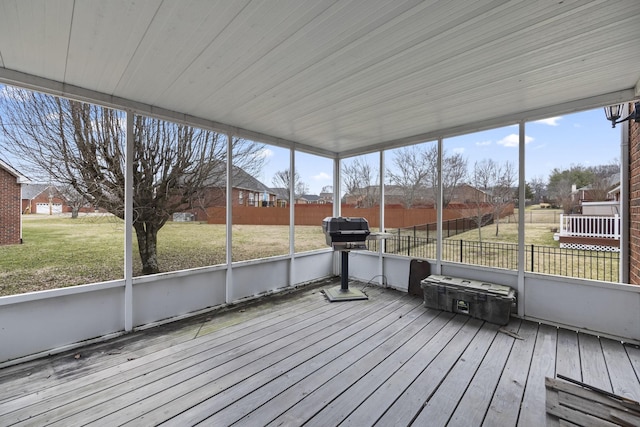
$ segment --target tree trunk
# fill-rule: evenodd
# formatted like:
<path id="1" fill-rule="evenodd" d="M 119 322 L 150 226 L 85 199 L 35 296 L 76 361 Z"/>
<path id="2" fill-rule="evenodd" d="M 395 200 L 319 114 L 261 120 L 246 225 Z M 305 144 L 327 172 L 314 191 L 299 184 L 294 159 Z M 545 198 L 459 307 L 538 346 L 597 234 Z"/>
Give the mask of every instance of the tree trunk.
<path id="1" fill-rule="evenodd" d="M 73 219 L 77 219 L 79 214 L 79 208 L 73 207 L 72 208 L 72 213 L 71 218 Z"/>
<path id="2" fill-rule="evenodd" d="M 158 228 L 153 224 L 146 222 L 136 222 L 134 226 L 136 233 L 140 258 L 142 263 L 142 274 L 145 275 L 159 273 L 159 270 L 157 258 L 157 236 Z"/>

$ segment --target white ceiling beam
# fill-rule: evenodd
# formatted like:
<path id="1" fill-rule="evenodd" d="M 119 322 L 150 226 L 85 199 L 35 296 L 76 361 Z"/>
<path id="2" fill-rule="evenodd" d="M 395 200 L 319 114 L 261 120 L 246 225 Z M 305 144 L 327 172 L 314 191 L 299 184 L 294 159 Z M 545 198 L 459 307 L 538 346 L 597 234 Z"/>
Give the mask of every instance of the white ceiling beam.
<path id="1" fill-rule="evenodd" d="M 521 121 L 534 121 L 554 116 L 574 113 L 608 105 L 625 102 L 633 98 L 634 89 L 628 89 L 560 104 L 538 109 L 521 112 L 472 123 L 462 123 L 454 127 L 436 130 L 404 138 L 389 141 L 369 146 L 366 150 L 348 150 L 340 153 L 339 157 L 344 158 L 376 152 L 382 150 L 386 150 L 429 141 L 434 141 L 440 138 L 449 138 L 515 124 Z M 464 120 L 463 110 L 460 110 L 460 121 Z"/>
<path id="2" fill-rule="evenodd" d="M 61 97 L 94 104 L 116 109 L 127 110 L 150 117 L 185 124 L 220 133 L 231 134 L 238 137 L 254 141 L 330 158 L 336 158 L 338 153 L 288 140 L 222 123 L 207 119 L 184 114 L 154 106 L 59 82 L 4 68 L 0 68 L 0 83 L 10 85 Z"/>

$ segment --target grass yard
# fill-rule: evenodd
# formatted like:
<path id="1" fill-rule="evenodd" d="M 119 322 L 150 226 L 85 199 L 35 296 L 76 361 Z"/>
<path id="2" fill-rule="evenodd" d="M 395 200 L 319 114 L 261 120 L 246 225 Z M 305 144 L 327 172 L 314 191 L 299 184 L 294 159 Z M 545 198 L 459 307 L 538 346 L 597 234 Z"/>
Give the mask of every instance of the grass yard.
<path id="1" fill-rule="evenodd" d="M 0 296 L 92 283 L 123 278 L 124 264 L 124 222 L 110 215 L 83 215 L 74 220 L 67 216 L 49 216 L 29 215 L 23 217 L 23 245 L 0 246 Z M 220 264 L 225 262 L 226 226 L 197 223 L 168 222 L 160 231 L 158 237 L 158 260 L 161 271 L 171 271 Z M 233 230 L 233 260 L 238 261 L 285 254 L 289 254 L 289 226 L 260 226 L 234 225 Z M 326 247 L 321 227 L 296 226 L 296 251 L 300 252 Z M 137 251 L 137 244 L 134 235 L 134 275 L 140 275 L 141 265 Z"/>
<path id="2" fill-rule="evenodd" d="M 28 215 L 23 218 L 23 245 L 0 246 L 0 296 L 92 283 L 123 278 L 124 254 L 124 222 L 110 215 L 83 215 L 74 220 L 67 216 L 50 216 Z M 160 230 L 158 238 L 158 260 L 161 271 L 173 271 L 225 263 L 226 226 L 192 222 L 169 222 Z M 445 240 L 455 246 L 461 240 L 465 241 L 462 249 L 445 250 L 444 258 L 456 262 L 462 253 L 463 262 L 505 268 L 516 268 L 517 251 L 500 249 L 499 243 L 517 244 L 518 238 L 517 223 L 505 221 L 499 224 L 499 235 L 495 237 L 495 224 L 483 227 L 481 240 L 488 245 L 496 244 L 489 249 L 477 250 L 473 243 L 478 241 L 478 230 L 471 230 Z M 536 253 L 532 261 L 530 252 L 526 256 L 527 270 L 547 273 L 612 281 L 617 281 L 617 259 L 603 258 L 601 253 L 557 249 L 563 253 Z M 233 225 L 233 262 L 289 254 L 289 226 L 276 226 Z M 525 225 L 526 246 L 558 248 L 558 242 L 554 241 L 552 228 L 557 224 L 544 222 L 532 222 Z M 295 252 L 301 252 L 327 247 L 321 226 L 295 226 Z M 435 244 L 426 245 L 414 240 L 406 243 L 405 237 L 412 237 L 412 231 L 402 231 L 403 238 L 395 243 L 387 242 L 389 252 L 427 258 L 435 258 Z M 134 276 L 140 276 L 141 266 L 134 237 Z M 391 244 L 401 245 L 392 250 Z"/>
<path id="3" fill-rule="evenodd" d="M 525 271 L 580 278 L 618 282 L 619 278 L 619 253 L 565 249 L 561 249 L 558 242 L 553 239 L 554 231 L 558 224 L 547 221 L 553 218 L 553 211 L 547 217 L 543 211 L 536 222 L 525 222 Z M 509 217 L 501 220 L 497 237 L 495 223 L 482 228 L 481 240 L 477 229 L 467 231 L 443 240 L 443 260 L 500 268 L 517 269 L 518 254 L 517 250 L 518 236 L 518 224 Z M 419 232 L 414 236 L 412 229 L 403 229 L 400 239 L 387 240 L 387 252 L 432 259 L 436 256 L 436 246 L 435 241 L 425 242 L 425 231 Z M 397 230 L 389 230 L 392 234 L 397 235 Z M 435 238 L 435 232 L 431 232 L 430 238 Z"/>
<path id="4" fill-rule="evenodd" d="M 525 244 L 528 245 L 534 244 L 535 245 L 559 247 L 559 243 L 553 239 L 554 233 L 550 224 L 542 223 L 525 223 Z M 501 223 L 498 226 L 500 231 L 496 237 L 496 224 L 488 225 L 482 228 L 482 242 L 518 243 L 518 224 L 514 223 Z M 479 241 L 480 237 L 477 228 L 457 235 L 451 238 L 453 240 L 460 240 Z"/>

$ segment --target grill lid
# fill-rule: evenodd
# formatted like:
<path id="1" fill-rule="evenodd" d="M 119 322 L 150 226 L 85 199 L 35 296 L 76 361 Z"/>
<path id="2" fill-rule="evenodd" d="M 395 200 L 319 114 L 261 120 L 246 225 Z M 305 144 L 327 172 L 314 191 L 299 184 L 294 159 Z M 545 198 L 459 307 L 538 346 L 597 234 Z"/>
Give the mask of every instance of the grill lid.
<path id="1" fill-rule="evenodd" d="M 351 217 L 327 217 L 323 220 L 322 227 L 325 234 L 327 245 L 331 246 L 335 249 L 362 249 L 366 248 L 364 242 L 370 233 L 368 222 L 365 218 Z"/>

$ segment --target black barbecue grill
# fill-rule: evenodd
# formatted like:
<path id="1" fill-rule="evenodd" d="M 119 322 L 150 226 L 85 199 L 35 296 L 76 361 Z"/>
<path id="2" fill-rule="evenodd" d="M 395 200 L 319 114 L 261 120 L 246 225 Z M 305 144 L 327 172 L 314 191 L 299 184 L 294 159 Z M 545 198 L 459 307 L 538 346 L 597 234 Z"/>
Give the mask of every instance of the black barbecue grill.
<path id="1" fill-rule="evenodd" d="M 328 217 L 323 220 L 322 228 L 325 235 L 327 245 L 331 246 L 335 250 L 353 250 L 366 249 L 365 240 L 370 233 L 369 229 L 368 222 L 365 218 L 335 217 Z"/>
<path id="2" fill-rule="evenodd" d="M 349 251 L 367 249 L 365 242 L 370 234 L 368 222 L 365 218 L 337 217 L 328 217 L 323 220 L 322 228 L 326 238 L 326 243 L 336 251 L 341 251 L 341 285 L 339 289 L 331 289 L 324 291 L 330 301 L 343 300 L 368 299 L 366 295 L 359 291 L 349 290 L 348 283 L 348 271 Z"/>

